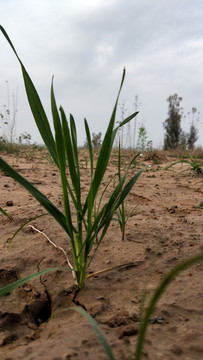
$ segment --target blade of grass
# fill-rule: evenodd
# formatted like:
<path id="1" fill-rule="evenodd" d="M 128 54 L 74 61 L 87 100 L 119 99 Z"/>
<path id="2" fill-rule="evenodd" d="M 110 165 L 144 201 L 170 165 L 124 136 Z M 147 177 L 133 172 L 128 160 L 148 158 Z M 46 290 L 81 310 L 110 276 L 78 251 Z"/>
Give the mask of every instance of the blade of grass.
<path id="1" fill-rule="evenodd" d="M 85 243 L 85 257 L 87 258 L 88 255 L 92 248 L 94 241 L 95 236 L 91 237 L 92 233 L 95 231 L 99 232 L 102 227 L 104 227 L 103 234 L 102 238 L 103 238 L 108 228 L 110 222 L 112 218 L 115 211 L 115 204 L 118 199 L 121 190 L 125 180 L 125 178 L 123 178 L 116 187 L 113 192 L 108 201 L 104 206 L 99 212 L 94 220 L 94 223 L 87 233 L 87 237 Z M 101 237 L 98 243 L 99 245 L 101 241 Z"/>
<path id="2" fill-rule="evenodd" d="M 65 141 L 61 123 L 59 115 L 56 104 L 54 92 L 53 87 L 53 83 L 52 81 L 51 94 L 51 101 L 52 113 L 54 124 L 55 134 L 56 148 L 58 161 L 61 180 L 63 196 L 63 200 L 65 212 L 66 223 L 68 228 L 70 240 L 75 269 L 77 279 L 79 285 L 79 279 L 81 271 L 81 262 L 83 264 L 83 259 L 78 257 L 78 253 L 81 246 L 80 239 L 78 235 L 78 227 L 82 227 L 77 223 L 77 228 L 74 236 L 73 231 L 73 226 L 69 200 L 67 188 L 69 185 L 66 175 L 66 149 L 65 144 L 72 144 L 67 139 Z M 62 119 L 64 126 L 68 126 L 67 121 L 64 125 L 65 120 L 64 117 Z M 76 181 L 77 175 L 75 172 L 75 177 L 72 181 Z M 77 187 L 76 190 L 76 199 L 78 196 Z M 68 152 L 67 157 L 68 155 L 68 159 L 70 155 Z"/>
<path id="3" fill-rule="evenodd" d="M 88 206 L 89 210 L 92 209 L 97 193 L 101 183 L 108 164 L 113 144 L 113 136 L 114 132 L 113 130 L 115 122 L 116 113 L 119 96 L 122 88 L 125 77 L 125 70 L 124 68 L 122 78 L 115 105 L 113 110 L 107 130 L 105 134 L 99 154 L 95 170 L 94 177 L 93 177 L 89 193 L 88 203 L 89 202 Z M 84 207 L 84 214 L 87 206 L 87 202 Z"/>
<path id="4" fill-rule="evenodd" d="M 86 133 L 88 148 L 89 152 L 90 164 L 91 176 L 91 180 L 92 182 L 93 174 L 93 152 L 91 138 L 89 127 L 86 119 L 84 119 Z"/>
<path id="5" fill-rule="evenodd" d="M 116 174 L 114 175 L 113 175 L 111 179 L 108 181 L 103 190 L 101 194 L 100 198 L 98 202 L 97 208 L 97 212 L 98 214 L 101 206 L 101 203 L 106 192 L 108 188 L 112 181 L 114 181 L 117 174 Z M 96 219 L 96 216 L 95 217 Z"/>
<path id="6" fill-rule="evenodd" d="M 115 358 L 113 354 L 110 346 L 103 332 L 99 327 L 97 323 L 92 316 L 89 315 L 86 311 L 81 308 L 77 307 L 71 307 L 66 310 L 73 310 L 79 312 L 89 323 L 95 332 L 101 344 L 106 355 L 108 359 L 109 360 L 115 360 Z"/>
<path id="7" fill-rule="evenodd" d="M 73 151 L 75 163 L 78 178 L 80 178 L 79 163 L 78 153 L 77 138 L 77 134 L 76 127 L 74 119 L 74 118 L 71 113 L 70 116 L 70 124 L 71 136 Z"/>
<path id="8" fill-rule="evenodd" d="M 55 267 L 53 268 L 46 269 L 44 270 L 39 272 L 28 276 L 24 278 L 11 283 L 11 284 L 5 286 L 1 288 L 0 289 L 0 297 L 6 295 L 15 289 L 21 286 L 34 278 L 49 272 L 56 270 L 70 270 L 69 268 L 63 267 Z"/>
<path id="9" fill-rule="evenodd" d="M 73 149 L 73 145 L 72 143 L 70 131 L 67 119 L 64 111 L 62 107 L 60 105 L 60 110 L 62 122 L 63 133 L 65 141 L 65 147 L 68 164 L 69 169 L 72 183 L 75 193 L 77 200 L 78 201 L 74 200 L 74 204 L 76 208 L 80 202 L 80 182 L 78 178 L 78 168 L 76 172 L 76 167 Z"/>
<path id="10" fill-rule="evenodd" d="M 51 104 L 53 120 L 54 124 L 55 134 L 56 149 L 59 169 L 60 173 L 62 187 L 63 197 L 64 206 L 66 222 L 70 239 L 73 240 L 73 228 L 71 214 L 69 201 L 68 196 L 67 188 L 66 167 L 66 158 L 64 141 L 60 119 L 56 104 L 54 92 L 53 87 L 53 80 L 52 78 L 51 95 Z M 74 248 L 74 244 L 72 244 L 73 246 L 73 250 Z"/>
<path id="11" fill-rule="evenodd" d="M 112 138 L 113 143 L 115 139 L 115 137 L 116 135 L 118 130 L 123 126 L 125 125 L 133 119 L 139 112 L 135 112 L 133 113 L 121 122 L 119 124 L 113 131 Z"/>
<path id="12" fill-rule="evenodd" d="M 114 199 L 112 199 L 110 198 L 109 202 L 113 200 L 113 204 L 111 208 L 111 210 L 107 208 L 105 209 L 105 213 L 102 220 L 104 222 L 100 226 L 105 224 L 102 236 L 104 236 L 106 231 L 107 231 L 107 227 L 106 227 L 111 217 L 112 220 L 113 215 L 119 207 L 122 204 L 136 182 L 141 174 L 145 169 L 146 168 L 143 168 L 134 175 L 124 187 L 122 191 L 122 185 L 123 187 L 122 181 L 125 180 L 125 174 L 123 178 L 117 186 L 121 186 L 121 189 L 118 196 Z"/>
<path id="13" fill-rule="evenodd" d="M 80 175 L 79 160 L 78 156 L 77 137 L 77 133 L 74 118 L 70 113 L 70 126 L 71 140 L 73 152 L 75 168 L 76 170 L 76 178 L 77 179 L 73 180 L 76 184 L 75 185 L 72 183 L 75 187 L 77 202 L 76 214 L 77 218 L 77 233 L 75 236 L 75 241 L 77 260 L 78 263 L 80 268 L 79 271 L 80 274 L 78 274 L 80 280 L 78 282 L 80 285 L 84 280 L 82 279 L 85 279 L 86 268 L 84 260 L 84 255 L 82 250 L 83 246 L 83 237 L 82 222 L 84 219 L 82 212 L 81 198 L 80 181 Z M 69 154 L 66 155 L 69 156 Z"/>
<path id="14" fill-rule="evenodd" d="M 78 187 L 80 187 L 79 183 L 78 182 L 77 174 L 75 170 L 75 165 L 73 153 L 71 137 L 70 136 L 70 132 L 68 124 L 65 113 L 62 107 L 60 105 L 60 110 L 62 122 L 63 135 L 65 147 L 66 155 L 67 157 L 70 174 L 73 187 L 74 188 L 76 197 L 74 195 L 68 180 L 67 178 L 67 188 L 72 200 L 74 205 L 76 209 L 80 208 L 81 210 L 81 205 L 79 200 L 78 202 Z"/>
<path id="15" fill-rule="evenodd" d="M 83 211 L 83 218 L 87 209 L 88 209 L 88 231 L 90 231 L 92 224 L 92 216 L 94 208 L 94 203 L 99 189 L 105 172 L 108 164 L 113 144 L 113 139 L 112 137 L 114 133 L 113 130 L 114 126 L 118 100 L 123 84 L 125 76 L 125 70 L 124 68 L 122 78 L 119 90 L 114 108 L 112 114 L 107 130 L 104 137 L 97 161 L 94 175 L 91 184 L 87 199 L 84 206 Z"/>
<path id="16" fill-rule="evenodd" d="M 29 104 L 34 117 L 35 121 L 43 140 L 47 147 L 55 163 L 58 165 L 56 153 L 55 143 L 54 140 L 49 123 L 40 99 L 32 81 L 26 70 L 15 49 L 8 35 L 2 26 L 0 24 L 0 29 L 14 52 L 19 62 L 20 63 L 27 95 Z"/>
<path id="17" fill-rule="evenodd" d="M 11 220 L 12 220 L 12 216 L 7 213 L 4 209 L 0 207 L 0 212 Z"/>
<path id="18" fill-rule="evenodd" d="M 136 173 L 129 181 L 125 186 L 121 194 L 120 193 L 120 197 L 117 207 L 124 201 L 126 197 L 129 193 L 134 185 L 138 179 L 139 177 L 145 169 L 147 167 L 145 167 L 143 168 Z"/>
<path id="19" fill-rule="evenodd" d="M 125 237 L 125 232 L 126 224 L 129 218 L 136 207 L 136 205 L 134 208 L 127 217 L 126 214 L 126 208 L 124 200 L 123 200 L 116 211 L 117 219 L 115 217 L 114 220 L 118 221 L 122 235 L 122 241 L 124 241 Z M 118 156 L 118 166 L 117 164 L 118 170 L 118 179 L 120 182 L 121 178 L 121 154 L 120 143 L 120 139 L 119 137 Z M 126 177 L 128 173 L 134 163 L 136 159 L 139 155 L 139 153 L 135 155 L 128 165 L 123 170 L 125 173 L 125 175 Z"/>
<path id="20" fill-rule="evenodd" d="M 67 233 L 69 234 L 69 231 L 67 227 L 65 217 L 55 206 L 49 199 L 30 183 L 12 168 L 0 157 L 0 168 L 8 175 L 16 181 L 20 183 L 30 194 L 34 196 L 43 207 L 51 214 Z"/>
<path id="21" fill-rule="evenodd" d="M 156 304 L 161 296 L 164 292 L 168 285 L 173 281 L 175 276 L 176 276 L 183 271 L 197 262 L 203 261 L 203 253 L 201 253 L 197 255 L 189 258 L 175 266 L 164 278 L 159 285 L 155 291 L 151 299 L 142 320 L 140 326 L 138 334 L 138 340 L 136 348 L 135 357 L 136 360 L 140 360 L 141 358 L 142 351 L 147 328 L 149 323 L 149 320 L 154 310 Z"/>
<path id="22" fill-rule="evenodd" d="M 181 159 L 183 160 L 179 160 L 165 167 L 164 169 L 167 170 L 171 167 L 177 164 L 182 163 L 186 163 L 190 164 L 191 163 L 187 160 Z"/>
<path id="23" fill-rule="evenodd" d="M 122 191 L 122 188 L 125 180 L 125 176 L 123 177 L 112 194 L 108 202 L 102 210 L 103 212 L 102 217 L 100 221 L 97 225 L 97 233 L 103 228 L 100 238 L 94 251 L 90 258 L 90 260 L 88 264 L 88 268 L 95 256 L 97 250 L 102 240 L 106 233 L 114 214 L 131 190 L 137 180 L 145 168 L 143 168 L 136 174 L 134 176 L 125 186 Z M 89 253 L 91 249 L 94 241 L 92 239 L 88 239 L 88 241 L 86 245 L 85 253 L 87 258 L 87 254 L 89 250 Z"/>
<path id="24" fill-rule="evenodd" d="M 37 219 L 38 218 L 45 216 L 50 215 L 49 213 L 46 213 L 38 215 L 33 218 L 30 219 L 21 225 L 12 236 L 9 240 L 8 243 L 8 244 L 12 244 L 11 243 L 17 234 L 27 225 L 31 222 Z"/>

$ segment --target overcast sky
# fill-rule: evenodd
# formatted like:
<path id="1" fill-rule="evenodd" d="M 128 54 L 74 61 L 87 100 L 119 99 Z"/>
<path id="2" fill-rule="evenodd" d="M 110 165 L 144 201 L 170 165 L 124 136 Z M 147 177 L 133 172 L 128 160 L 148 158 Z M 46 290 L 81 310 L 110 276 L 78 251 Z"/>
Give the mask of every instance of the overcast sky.
<path id="1" fill-rule="evenodd" d="M 200 113 L 200 119 L 197 125 L 199 130 L 199 144 L 203 146 L 203 0 L 58 0 L 0 0 L 0 24 L 5 28 L 36 87 L 51 123 L 50 104 L 50 87 L 52 75 L 54 75 L 54 84 L 57 103 L 63 106 L 67 114 L 72 113 L 75 118 L 78 134 L 79 144 L 82 145 L 85 140 L 83 120 L 86 116 L 92 132 L 104 134 L 114 105 L 124 65 L 126 69 L 126 78 L 120 100 L 121 105 L 125 100 L 126 115 L 134 111 L 135 95 L 139 96 L 138 105 L 139 115 L 137 119 L 137 127 L 144 125 L 148 134 L 148 140 L 152 140 L 155 147 L 161 146 L 164 137 L 163 122 L 167 117 L 168 105 L 166 100 L 168 96 L 176 93 L 183 98 L 182 104 L 185 115 L 195 106 Z M 16 136 L 26 131 L 32 135 L 32 141 L 42 142 L 28 106 L 19 63 L 2 34 L 0 34 L 0 106 L 1 112 L 6 101 L 6 81 L 8 81 L 11 96 L 18 90 L 18 106 Z M 187 132 L 192 117 L 188 115 L 182 122 L 182 126 Z M 116 119 L 120 120 L 120 110 Z"/>

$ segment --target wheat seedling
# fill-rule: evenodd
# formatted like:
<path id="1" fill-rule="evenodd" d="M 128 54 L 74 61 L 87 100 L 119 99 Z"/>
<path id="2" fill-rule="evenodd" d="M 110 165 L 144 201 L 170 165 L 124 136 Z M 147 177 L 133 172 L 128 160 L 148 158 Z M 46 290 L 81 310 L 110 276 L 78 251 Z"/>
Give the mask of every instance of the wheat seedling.
<path id="1" fill-rule="evenodd" d="M 119 224 L 122 236 L 122 241 L 126 240 L 125 239 L 126 224 L 128 220 L 133 213 L 135 209 L 139 204 L 138 204 L 135 206 L 133 208 L 127 215 L 126 209 L 126 205 L 124 199 L 116 211 L 116 217 L 113 218 L 113 220 L 117 221 Z M 120 144 L 120 140 L 119 138 L 118 157 L 118 181 L 120 182 L 122 178 L 121 163 L 121 153 Z M 125 174 L 127 175 L 132 166 L 134 167 L 136 163 L 136 161 L 135 161 L 140 154 L 139 152 L 138 154 L 136 154 L 130 162 L 126 169 L 124 169 Z"/>
<path id="2" fill-rule="evenodd" d="M 190 160 L 184 160 L 186 159 L 179 160 L 171 164 L 164 169 L 167 170 L 171 167 L 179 163 L 185 163 L 190 165 L 191 166 L 187 169 L 183 170 L 178 173 L 179 174 L 186 171 L 190 171 L 192 174 L 192 176 L 199 175 L 203 175 L 203 163 L 199 162 L 198 162 L 194 159 L 190 153 L 188 153 Z"/>
<path id="3" fill-rule="evenodd" d="M 124 70 L 118 94 L 112 114 L 104 138 L 95 167 L 93 169 L 93 152 L 89 128 L 86 118 L 84 122 L 89 151 L 91 182 L 86 199 L 82 202 L 81 191 L 81 185 L 80 170 L 78 154 L 76 125 L 73 116 L 71 115 L 68 123 L 64 110 L 61 106 L 58 112 L 53 87 L 53 78 L 51 88 L 51 107 L 54 126 L 54 133 L 53 135 L 46 115 L 37 92 L 25 68 L 5 30 L 0 25 L 0 29 L 14 52 L 20 64 L 23 75 L 26 92 L 31 110 L 41 135 L 53 160 L 59 169 L 61 181 L 63 196 L 64 213 L 61 212 L 49 199 L 11 167 L 0 157 L 0 168 L 11 177 L 25 187 L 36 199 L 54 218 L 61 226 L 66 233 L 71 245 L 75 276 L 79 290 L 84 287 L 87 270 L 97 250 L 107 231 L 113 215 L 125 199 L 144 169 L 139 170 L 124 186 L 126 178 L 126 174 L 122 177 L 106 203 L 100 208 L 95 217 L 95 204 L 100 188 L 109 160 L 114 141 L 119 128 L 134 118 L 138 114 L 136 112 L 129 116 L 118 125 L 120 126 L 115 127 L 115 119 L 119 96 L 122 88 L 125 76 L 125 68 Z M 94 241 L 97 237 L 98 245 L 95 251 L 91 252 Z M 76 219 L 73 219 L 73 214 L 71 211 L 71 206 L 75 208 Z M 70 178 L 67 177 L 66 170 L 67 165 L 70 174 Z"/>

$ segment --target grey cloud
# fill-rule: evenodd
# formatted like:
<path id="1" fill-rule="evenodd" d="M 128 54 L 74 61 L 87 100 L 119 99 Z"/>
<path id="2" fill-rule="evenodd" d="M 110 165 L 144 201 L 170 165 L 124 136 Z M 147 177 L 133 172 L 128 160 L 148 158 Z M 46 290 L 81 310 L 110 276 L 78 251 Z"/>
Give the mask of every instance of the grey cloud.
<path id="1" fill-rule="evenodd" d="M 138 121 L 143 122 L 150 130 L 150 138 L 154 139 L 154 143 L 160 143 L 163 137 L 162 123 L 167 115 L 167 106 L 166 99 L 171 93 L 178 92 L 183 98 L 185 108 L 196 106 L 203 114 L 202 99 L 202 85 L 203 67 L 202 63 L 203 49 L 203 4 L 201 0 L 155 0 L 127 0 L 102 1 L 101 6 L 85 7 L 84 2 L 78 0 L 70 1 L 61 0 L 43 1 L 10 0 L 1 2 L 0 11 L 4 20 L 2 24 L 8 31 L 13 41 L 39 90 L 47 109 L 49 109 L 49 94 L 51 75 L 55 75 L 54 82 L 58 101 L 71 111 L 75 113 L 81 129 L 83 116 L 88 116 L 93 131 L 104 131 L 107 124 L 103 119 L 110 113 L 117 91 L 123 67 L 126 66 L 127 72 L 126 81 L 121 99 L 125 97 L 129 111 L 133 110 L 134 95 L 139 93 L 142 104 Z M 14 79 L 18 79 L 20 75 L 19 68 L 11 58 L 12 54 L 8 50 L 5 41 L 0 38 L 0 51 L 7 54 L 0 61 L 0 80 L 4 81 L 5 71 L 1 71 L 5 66 Z M 201 136 L 203 142 L 203 132 Z"/>

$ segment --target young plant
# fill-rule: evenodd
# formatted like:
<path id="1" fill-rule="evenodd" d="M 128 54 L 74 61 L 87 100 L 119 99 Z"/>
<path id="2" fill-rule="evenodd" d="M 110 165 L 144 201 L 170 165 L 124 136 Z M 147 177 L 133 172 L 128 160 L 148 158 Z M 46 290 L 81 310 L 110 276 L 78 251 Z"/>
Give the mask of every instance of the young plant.
<path id="1" fill-rule="evenodd" d="M 167 170 L 171 167 L 179 163 L 186 163 L 190 165 L 190 168 L 182 171 L 177 174 L 179 174 L 186 171 L 190 171 L 192 174 L 192 176 L 199 175 L 203 175 L 203 163 L 198 162 L 192 157 L 190 153 L 188 153 L 190 160 L 184 160 L 186 159 L 179 160 L 171 164 L 164 169 Z"/>
<path id="2" fill-rule="evenodd" d="M 128 215 L 127 216 L 126 209 L 126 205 L 124 199 L 121 204 L 116 211 L 116 218 L 113 218 L 113 220 L 117 221 L 119 224 L 122 235 L 122 241 L 126 240 L 125 239 L 125 236 L 126 224 L 128 220 L 134 211 L 138 204 L 132 209 Z M 121 156 L 120 141 L 119 139 L 118 154 L 118 178 L 119 182 L 120 182 L 122 178 L 121 167 Z M 126 169 L 124 170 L 125 172 L 125 176 L 127 176 L 128 172 L 132 166 L 135 166 L 135 162 L 136 158 L 141 154 L 139 153 L 137 154 L 136 154 L 130 162 Z"/>
<path id="3" fill-rule="evenodd" d="M 197 208 L 203 209 L 203 202 L 201 202 L 196 206 L 194 207 Z"/>
<path id="4" fill-rule="evenodd" d="M 124 185 L 126 178 L 126 174 L 122 177 L 106 203 L 100 208 L 95 217 L 95 205 L 109 160 L 114 141 L 119 128 L 127 123 L 137 115 L 137 111 L 129 116 L 114 128 L 115 123 L 115 119 L 119 96 L 122 88 L 125 76 L 125 69 L 124 69 L 120 87 L 113 111 L 100 150 L 95 167 L 93 169 L 93 151 L 89 127 L 86 119 L 84 120 L 89 152 L 90 166 L 90 174 L 91 182 L 88 193 L 84 201 L 82 200 L 81 191 L 81 181 L 77 142 L 77 133 L 74 118 L 70 115 L 69 123 L 62 107 L 58 110 L 56 103 L 53 86 L 53 78 L 51 88 L 51 107 L 55 134 L 53 135 L 46 115 L 37 92 L 25 68 L 5 30 L 0 25 L 0 29 L 9 43 L 20 63 L 23 75 L 25 87 L 30 107 L 39 130 L 48 150 L 59 170 L 60 174 L 63 196 L 64 214 L 43 194 L 11 167 L 0 157 L 0 168 L 11 177 L 25 187 L 61 226 L 66 233 L 71 245 L 75 276 L 79 290 L 84 287 L 87 270 L 95 255 L 97 249 L 105 235 L 114 214 L 125 199 L 144 169 L 139 171 Z M 91 252 L 94 241 L 97 237 L 98 245 L 95 251 Z M 74 214 L 76 214 L 76 219 L 73 218 L 73 213 L 70 208 L 74 206 Z M 66 169 L 67 165 L 70 175 L 68 179 Z"/>

